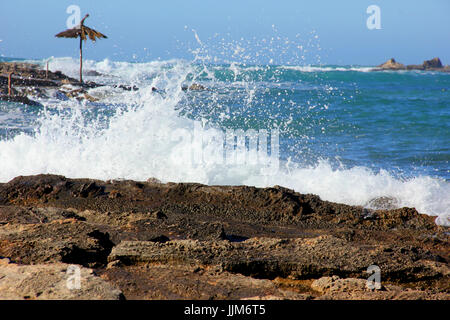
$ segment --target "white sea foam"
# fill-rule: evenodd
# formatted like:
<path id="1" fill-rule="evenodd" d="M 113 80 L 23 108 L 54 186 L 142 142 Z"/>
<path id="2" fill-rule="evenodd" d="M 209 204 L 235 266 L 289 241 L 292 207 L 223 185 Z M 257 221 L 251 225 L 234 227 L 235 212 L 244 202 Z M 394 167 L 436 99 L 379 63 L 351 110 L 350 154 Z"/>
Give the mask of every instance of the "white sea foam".
<path id="1" fill-rule="evenodd" d="M 315 193 L 325 200 L 364 206 L 372 199 L 384 196 L 394 197 L 400 206 L 415 207 L 419 212 L 438 216 L 437 223 L 450 225 L 450 184 L 442 180 L 424 176 L 406 180 L 399 179 L 384 171 L 376 172 L 364 167 L 334 168 L 325 159 L 312 166 L 304 166 L 298 163 L 281 163 L 278 173 L 270 175 L 261 174 L 262 166 L 255 164 L 229 165 L 217 163 L 190 164 L 188 160 L 192 148 L 199 147 L 200 142 L 192 138 L 196 121 L 177 115 L 176 107 L 183 98 L 184 94 L 181 88 L 192 68 L 188 63 L 181 61 L 159 62 L 138 64 L 106 61 L 98 62 L 86 61 L 87 68 L 98 72 L 116 76 L 118 81 L 123 79 L 132 80 L 142 77 L 150 79 L 138 92 L 121 92 L 120 101 L 131 106 L 110 118 L 106 127 L 95 121 L 86 126 L 82 113 L 82 104 L 72 100 L 59 103 L 72 112 L 64 116 L 47 113 L 41 116 L 40 125 L 33 136 L 22 134 L 9 141 L 0 141 L 0 182 L 6 182 L 19 175 L 30 175 L 43 173 L 60 174 L 71 178 L 126 179 L 144 180 L 154 177 L 163 181 L 184 182 L 197 182 L 206 184 L 251 185 L 262 187 L 277 185 L 288 187 L 302 193 Z M 76 76 L 77 67 L 74 59 L 55 59 L 50 67 Z M 208 138 L 215 135 L 219 129 L 211 128 L 203 132 L 205 138 L 203 143 L 207 144 Z M 162 95 L 151 91 L 154 84 L 165 91 Z M 45 103 L 48 107 L 55 107 L 52 101 Z M 171 69 L 166 68 L 168 64 L 172 65 Z"/>
<path id="2" fill-rule="evenodd" d="M 328 72 L 339 71 L 343 72 L 347 71 L 368 72 L 372 71 L 375 68 L 371 67 L 342 67 L 322 66 L 282 66 L 282 68 L 290 70 L 293 70 L 303 72 Z"/>

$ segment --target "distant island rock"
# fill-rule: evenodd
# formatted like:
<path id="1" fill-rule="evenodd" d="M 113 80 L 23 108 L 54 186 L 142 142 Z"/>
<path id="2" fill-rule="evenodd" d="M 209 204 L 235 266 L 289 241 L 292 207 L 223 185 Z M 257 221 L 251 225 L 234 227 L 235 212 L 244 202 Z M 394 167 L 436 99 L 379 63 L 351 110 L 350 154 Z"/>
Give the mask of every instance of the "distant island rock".
<path id="1" fill-rule="evenodd" d="M 384 70 L 404 70 L 406 69 L 405 65 L 402 64 L 397 62 L 396 61 L 393 57 L 386 62 L 378 66 L 378 68 L 380 68 Z"/>
<path id="2" fill-rule="evenodd" d="M 443 68 L 443 66 L 440 59 L 436 57 L 431 60 L 424 61 L 423 65 L 425 69 L 426 68 Z"/>
<path id="3" fill-rule="evenodd" d="M 409 65 L 405 66 L 404 64 L 398 62 L 393 58 L 389 59 L 389 60 L 373 69 L 371 70 L 373 71 L 396 70 L 412 70 L 433 71 L 450 72 L 450 66 L 448 65 L 444 66 L 439 58 L 436 57 L 430 60 L 426 60 L 420 65 Z"/>

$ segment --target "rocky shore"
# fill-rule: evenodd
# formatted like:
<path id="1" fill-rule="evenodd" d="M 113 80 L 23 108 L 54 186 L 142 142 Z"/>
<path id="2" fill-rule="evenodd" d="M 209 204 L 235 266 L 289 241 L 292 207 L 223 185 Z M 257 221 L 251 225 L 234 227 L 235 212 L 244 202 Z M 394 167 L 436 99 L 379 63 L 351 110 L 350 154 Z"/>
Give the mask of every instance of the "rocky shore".
<path id="1" fill-rule="evenodd" d="M 101 99 L 90 94 L 88 90 L 103 86 L 103 84 L 90 81 L 81 83 L 77 80 L 67 76 L 60 71 L 53 72 L 48 70 L 43 70 L 39 65 L 30 63 L 20 62 L 0 62 L 0 101 L 16 102 L 32 106 L 42 106 L 37 102 L 37 98 L 56 98 L 61 100 L 74 99 L 81 101 L 97 102 Z M 182 86 L 182 90 L 187 91 L 203 91 L 208 89 L 201 84 L 193 83 L 191 84 Z M 129 91 L 136 91 L 140 89 L 134 85 L 118 84 L 111 87 Z M 94 77 L 105 76 L 104 74 L 99 73 L 94 70 L 88 70 L 83 73 L 86 76 Z M 152 92 L 162 92 L 156 88 L 153 87 Z M 11 85 L 11 90 L 8 89 L 9 85 Z"/>
<path id="2" fill-rule="evenodd" d="M 99 100 L 88 94 L 87 89 L 103 86 L 92 81 L 83 83 L 79 83 L 79 81 L 65 75 L 60 71 L 53 72 L 48 70 L 44 70 L 37 64 L 17 62 L 0 62 L 0 100 L 21 103 L 33 106 L 40 106 L 40 104 L 32 99 L 41 98 L 49 98 L 53 96 L 64 99 L 73 98 L 80 100 L 96 101 Z M 8 88 L 10 82 L 11 88 L 11 93 Z M 86 74 L 90 74 L 89 70 Z M 7 78 L 11 77 L 11 81 Z"/>
<path id="3" fill-rule="evenodd" d="M 69 179 L 62 176 L 40 175 L 16 178 L 0 186 L 0 299 L 306 299 L 450 299 L 449 229 L 435 224 L 435 217 L 420 214 L 413 208 L 375 210 L 323 201 L 318 196 L 300 194 L 282 187 L 260 188 L 245 186 L 208 186 L 192 183 L 162 183 L 154 178 L 144 182 L 122 180 L 102 181 L 87 179 Z M 69 290 L 67 286 L 67 270 L 72 264 L 80 267 L 81 288 Z M 368 266 L 377 265 L 381 272 L 381 289 L 367 288 Z"/>
<path id="4" fill-rule="evenodd" d="M 446 72 L 450 72 L 450 65 L 443 65 L 440 59 L 437 57 L 430 60 L 426 60 L 420 65 L 405 65 L 396 61 L 394 58 L 389 59 L 389 60 L 373 69 L 372 71 L 378 71 L 391 70 L 395 71 L 404 70 L 410 70 L 431 71 Z"/>

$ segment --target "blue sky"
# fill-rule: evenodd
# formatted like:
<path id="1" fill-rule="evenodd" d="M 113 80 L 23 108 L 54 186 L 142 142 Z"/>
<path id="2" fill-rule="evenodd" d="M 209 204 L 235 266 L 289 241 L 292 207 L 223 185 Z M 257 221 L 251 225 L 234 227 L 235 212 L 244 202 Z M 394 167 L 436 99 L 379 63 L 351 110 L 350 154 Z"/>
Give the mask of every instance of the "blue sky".
<path id="1" fill-rule="evenodd" d="M 72 39 L 57 39 L 53 35 L 66 29 L 67 7 L 73 4 L 81 8 L 82 15 L 89 13 L 86 24 L 108 35 L 108 39 L 86 44 L 85 58 L 99 60 L 151 61 L 157 59 L 185 58 L 190 60 L 193 56 L 191 50 L 200 46 L 194 35 L 193 28 L 203 44 L 203 54 L 230 58 L 237 48 L 239 57 L 255 62 L 272 59 L 273 63 L 313 64 L 342 64 L 376 65 L 392 57 L 406 64 L 420 63 L 424 60 L 439 56 L 444 64 L 450 64 L 450 0 L 341 0 L 290 1 L 240 0 L 215 1 L 211 0 L 156 1 L 134 0 L 123 1 L 111 0 L 38 0 L 0 1 L 0 56 L 41 59 L 53 56 L 67 56 L 78 57 L 78 42 Z M 365 12 L 369 5 L 378 5 L 381 10 L 381 29 L 369 30 L 365 24 L 369 15 Z"/>

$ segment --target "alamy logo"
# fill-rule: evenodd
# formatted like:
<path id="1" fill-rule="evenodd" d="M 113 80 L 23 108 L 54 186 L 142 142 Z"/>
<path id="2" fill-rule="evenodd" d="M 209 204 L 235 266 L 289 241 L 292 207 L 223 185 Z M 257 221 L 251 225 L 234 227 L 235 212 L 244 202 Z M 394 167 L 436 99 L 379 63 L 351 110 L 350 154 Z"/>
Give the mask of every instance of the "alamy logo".
<path id="1" fill-rule="evenodd" d="M 366 22 L 367 28 L 370 30 L 377 29 L 381 29 L 381 11 L 379 6 L 375 5 L 371 5 L 367 8 L 366 13 L 370 15 Z"/>
<path id="2" fill-rule="evenodd" d="M 66 25 L 68 29 L 71 29 L 79 25 L 81 20 L 81 10 L 79 6 L 77 5 L 71 5 L 67 7 L 66 12 L 66 13 L 71 15 L 66 19 Z"/>
<path id="3" fill-rule="evenodd" d="M 377 290 L 381 289 L 381 269 L 376 265 L 372 265 L 367 268 L 367 274 L 371 274 L 366 283 L 367 288 L 372 290 L 377 289 Z"/>
<path id="4" fill-rule="evenodd" d="M 268 130 L 258 130 L 250 129 L 245 131 L 241 129 L 227 129 L 225 132 L 218 129 L 213 129 L 205 130 L 200 123 L 195 122 L 193 134 L 189 131 L 185 129 L 180 129 L 173 131 L 171 139 L 174 142 L 178 142 L 189 148 L 180 148 L 172 155 L 171 160 L 174 163 L 179 163 L 195 165 L 210 165 L 214 164 L 239 165 L 256 165 L 261 166 L 261 175 L 272 175 L 276 173 L 279 168 L 279 129 L 274 129 L 269 132 Z"/>
<path id="5" fill-rule="evenodd" d="M 81 270 L 79 266 L 75 265 L 71 265 L 67 268 L 66 275 L 67 275 L 66 286 L 69 290 L 77 290 L 81 289 Z"/>

